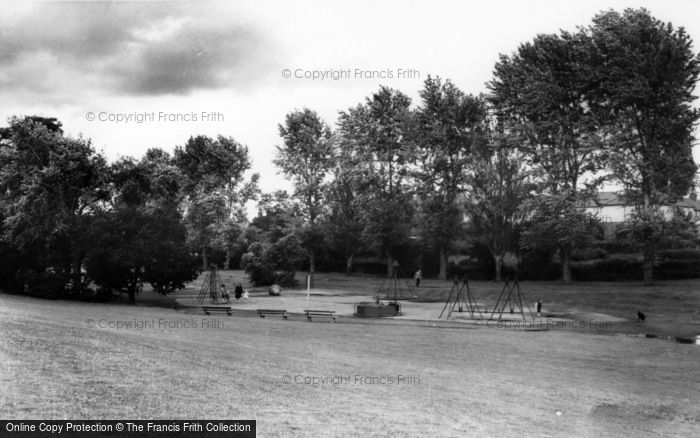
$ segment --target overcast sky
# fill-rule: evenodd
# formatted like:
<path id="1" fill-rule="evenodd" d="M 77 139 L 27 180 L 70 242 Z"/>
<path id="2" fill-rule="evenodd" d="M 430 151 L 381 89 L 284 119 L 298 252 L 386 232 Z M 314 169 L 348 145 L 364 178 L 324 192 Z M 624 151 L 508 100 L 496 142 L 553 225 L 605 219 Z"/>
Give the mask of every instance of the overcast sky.
<path id="1" fill-rule="evenodd" d="M 567 2 L 560 0 L 525 1 L 490 0 L 468 1 L 254 1 L 230 2 L 105 2 L 3 3 L 0 27 L 0 118 L 4 126 L 8 116 L 34 114 L 57 117 L 71 136 L 83 135 L 112 160 L 120 156 L 140 157 L 150 146 L 171 150 L 196 134 L 231 136 L 249 147 L 255 171 L 260 172 L 264 191 L 288 186 L 271 163 L 276 145 L 280 144 L 277 126 L 288 112 L 305 107 L 315 110 L 333 127 L 339 111 L 355 105 L 384 84 L 400 90 L 418 102 L 417 93 L 428 74 L 450 79 L 465 92 L 475 94 L 484 92 L 499 53 L 509 54 L 539 33 L 552 33 L 590 24 L 592 16 L 603 10 L 645 6 L 657 18 L 685 27 L 695 42 L 694 52 L 700 51 L 700 2 L 692 0 Z M 335 69 L 336 78 L 314 79 L 298 77 Z M 696 161 L 700 161 L 700 146 L 695 148 Z M 117 123 L 119 115 L 132 119 Z"/>

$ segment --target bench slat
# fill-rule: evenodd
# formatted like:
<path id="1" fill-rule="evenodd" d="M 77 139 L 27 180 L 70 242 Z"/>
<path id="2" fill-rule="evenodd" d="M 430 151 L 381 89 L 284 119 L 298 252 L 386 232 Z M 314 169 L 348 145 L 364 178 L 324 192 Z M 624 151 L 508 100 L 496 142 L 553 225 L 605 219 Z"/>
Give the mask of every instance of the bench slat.
<path id="1" fill-rule="evenodd" d="M 230 317 L 232 314 L 232 308 L 230 307 L 219 307 L 203 306 L 202 308 L 206 315 L 209 315 L 210 313 L 221 312 L 221 313 L 226 312 Z"/>
<path id="2" fill-rule="evenodd" d="M 331 317 L 333 322 L 337 321 L 336 320 L 335 311 L 323 310 L 303 310 L 306 314 L 307 318 L 307 322 L 311 322 L 312 320 L 312 316 L 320 316 Z"/>
<path id="3" fill-rule="evenodd" d="M 281 315 L 285 321 L 288 317 L 288 315 L 286 309 L 257 309 L 257 312 L 260 317 L 263 318 L 267 315 Z"/>

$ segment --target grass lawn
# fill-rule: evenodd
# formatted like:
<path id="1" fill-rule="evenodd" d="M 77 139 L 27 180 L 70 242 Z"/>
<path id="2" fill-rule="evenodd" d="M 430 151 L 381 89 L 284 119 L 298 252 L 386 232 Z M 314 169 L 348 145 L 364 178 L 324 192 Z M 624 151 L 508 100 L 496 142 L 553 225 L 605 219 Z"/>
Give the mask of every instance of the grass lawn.
<path id="1" fill-rule="evenodd" d="M 250 317 L 207 317 L 156 307 L 47 301 L 0 294 L 0 411 L 6 419 L 167 419 L 178 418 L 222 419 L 257 419 L 260 436 L 700 436 L 700 347 L 663 341 L 562 330 L 533 332 L 465 327 L 458 328 L 364 323 L 348 324 L 310 323 Z M 697 281 L 640 290 L 634 286 L 588 285 L 569 290 L 556 284 L 521 284 L 530 301 L 542 298 L 548 305 L 592 311 L 605 307 L 609 314 L 626 313 L 637 306 L 639 296 L 644 304 L 656 303 L 649 318 L 667 318 L 678 309 L 688 321 L 698 324 L 689 301 L 697 299 Z M 376 279 L 319 275 L 316 286 L 343 291 L 376 287 Z M 445 284 L 427 281 L 425 294 L 441 298 Z M 481 283 L 472 287 L 484 295 L 501 292 L 498 284 Z"/>

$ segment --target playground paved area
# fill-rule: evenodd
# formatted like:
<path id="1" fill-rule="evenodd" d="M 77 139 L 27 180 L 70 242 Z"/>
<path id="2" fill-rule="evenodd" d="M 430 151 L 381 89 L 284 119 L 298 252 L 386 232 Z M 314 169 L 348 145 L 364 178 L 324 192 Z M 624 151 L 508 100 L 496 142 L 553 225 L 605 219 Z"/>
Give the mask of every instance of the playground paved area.
<path id="1" fill-rule="evenodd" d="M 496 313 L 492 315 L 494 303 L 475 302 L 480 312 L 470 313 L 465 306 L 462 313 L 457 305 L 448 319 L 447 315 L 454 302 L 450 302 L 443 314 L 447 302 L 424 302 L 412 300 L 399 300 L 401 307 L 401 315 L 381 318 L 381 320 L 411 321 L 422 322 L 431 321 L 435 323 L 461 323 L 476 327 L 481 326 L 503 328 L 506 324 L 510 329 L 539 330 L 551 328 L 581 328 L 572 326 L 574 322 L 584 320 L 594 329 L 605 329 L 605 324 L 625 321 L 624 319 L 600 313 L 586 313 L 575 318 L 548 312 L 544 309 L 539 318 L 526 308 L 523 315 L 516 306 L 511 314 L 509 308 L 502 314 Z M 299 290 L 283 290 L 280 296 L 273 296 L 261 291 L 252 293 L 247 300 L 231 298 L 231 303 L 226 303 L 220 299 L 214 303 L 208 296 L 200 303 L 198 299 L 199 292 L 192 289 L 178 292 L 175 300 L 180 311 L 191 313 L 202 313 L 201 306 L 230 306 L 235 314 L 252 314 L 258 309 L 285 309 L 288 313 L 303 315 L 305 310 L 334 310 L 337 316 L 349 318 L 354 316 L 356 303 L 376 301 L 376 296 L 340 293 L 336 290 L 329 290 L 316 288 L 309 291 Z M 366 321 L 377 321 L 377 318 L 354 318 Z M 530 309 L 534 310 L 535 303 L 529 303 Z M 387 299 L 382 303 L 389 303 L 393 300 Z"/>

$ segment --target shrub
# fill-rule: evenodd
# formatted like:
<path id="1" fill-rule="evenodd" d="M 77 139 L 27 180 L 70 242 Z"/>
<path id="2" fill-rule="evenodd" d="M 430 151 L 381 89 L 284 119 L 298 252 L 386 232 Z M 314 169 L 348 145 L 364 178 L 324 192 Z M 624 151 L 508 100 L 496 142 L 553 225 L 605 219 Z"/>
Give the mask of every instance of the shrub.
<path id="1" fill-rule="evenodd" d="M 700 278 L 700 260 L 687 260 L 673 260 L 661 261 L 655 271 L 655 278 L 662 280 L 687 279 L 696 278 Z"/>
<path id="2" fill-rule="evenodd" d="M 583 262 L 575 262 L 571 264 L 572 276 L 575 281 L 638 281 L 642 279 L 642 262 L 640 258 L 636 257 L 630 257 L 626 258 L 616 258 Z"/>
<path id="3" fill-rule="evenodd" d="M 603 248 L 599 246 L 592 246 L 587 248 L 579 249 L 575 249 L 572 253 L 571 261 L 582 261 L 598 259 L 603 259 L 607 258 L 608 252 Z"/>
<path id="4" fill-rule="evenodd" d="M 557 262 L 553 262 L 553 251 L 543 248 L 536 248 L 523 252 L 518 272 L 518 278 L 523 280 L 542 281 L 552 281 L 560 279 L 562 275 L 561 265 Z"/>
<path id="5" fill-rule="evenodd" d="M 263 244 L 258 242 L 251 244 L 249 251 L 241 256 L 241 265 L 248 275 L 251 282 L 256 286 L 265 286 L 276 284 L 286 287 L 296 287 L 295 273 L 301 264 L 304 254 L 298 235 L 288 235 L 271 244 Z"/>

